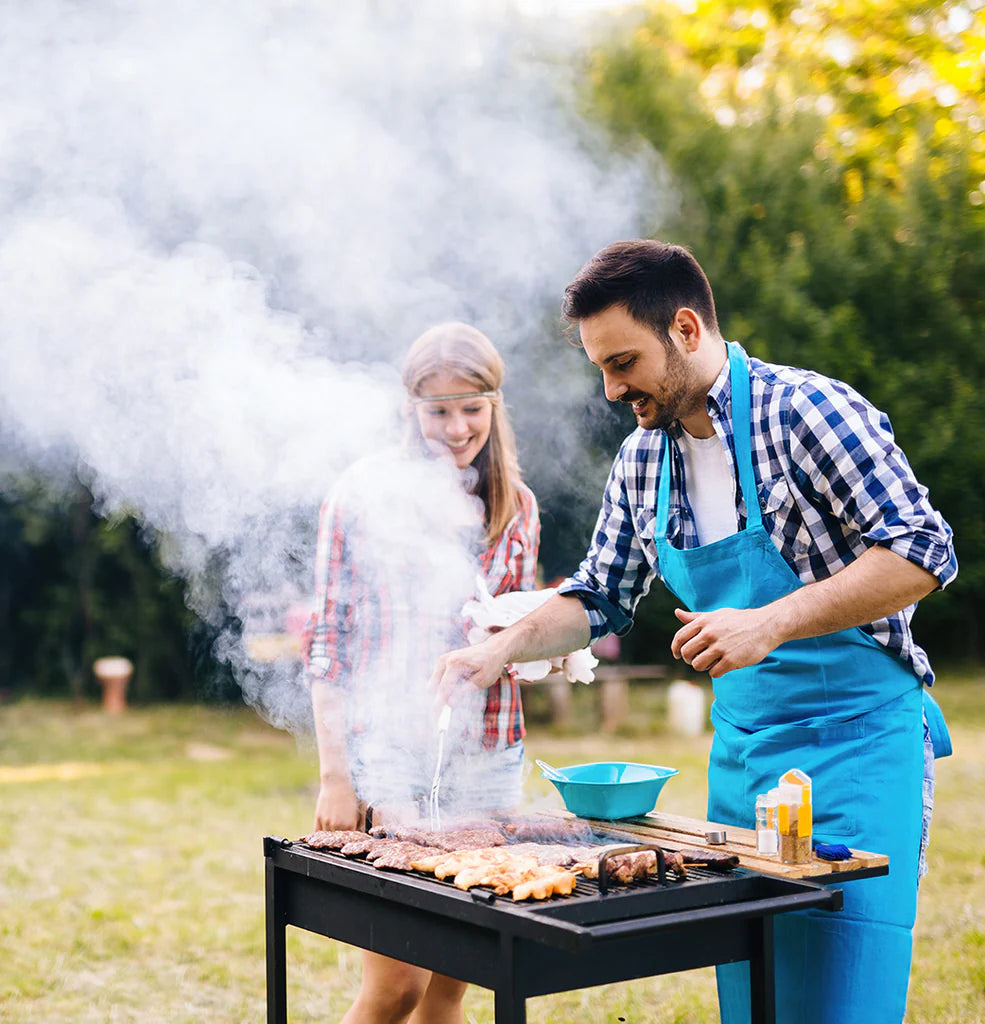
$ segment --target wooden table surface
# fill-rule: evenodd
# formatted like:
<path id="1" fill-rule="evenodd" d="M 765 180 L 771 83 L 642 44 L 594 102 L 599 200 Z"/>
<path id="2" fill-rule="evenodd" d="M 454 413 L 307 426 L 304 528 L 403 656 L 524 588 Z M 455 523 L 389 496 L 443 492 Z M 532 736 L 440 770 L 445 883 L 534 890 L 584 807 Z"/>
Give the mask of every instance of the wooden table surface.
<path id="1" fill-rule="evenodd" d="M 593 826 L 611 833 L 621 833 L 627 835 L 627 840 L 647 841 L 652 840 L 668 850 L 705 848 L 738 856 L 740 866 L 777 877 L 814 879 L 824 876 L 841 876 L 847 881 L 854 872 L 888 867 L 889 859 L 886 855 L 852 849 L 852 858 L 844 861 L 826 861 L 813 854 L 810 863 L 796 865 L 784 864 L 774 857 L 765 857 L 757 853 L 756 834 L 754 830 L 655 811 L 641 817 L 616 821 L 590 820 Z M 710 831 L 725 831 L 728 841 L 723 845 L 710 845 L 704 835 Z M 569 812 L 560 812 L 570 818 Z"/>

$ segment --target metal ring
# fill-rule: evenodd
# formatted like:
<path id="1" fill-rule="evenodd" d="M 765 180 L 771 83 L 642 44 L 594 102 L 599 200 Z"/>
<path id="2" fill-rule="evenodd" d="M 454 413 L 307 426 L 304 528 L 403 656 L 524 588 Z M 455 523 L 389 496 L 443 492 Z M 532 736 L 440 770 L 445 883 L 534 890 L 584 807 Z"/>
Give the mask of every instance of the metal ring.
<path id="1" fill-rule="evenodd" d="M 705 833 L 706 842 L 710 845 L 722 845 L 726 843 L 727 839 L 727 833 L 723 830 L 713 830 Z"/>

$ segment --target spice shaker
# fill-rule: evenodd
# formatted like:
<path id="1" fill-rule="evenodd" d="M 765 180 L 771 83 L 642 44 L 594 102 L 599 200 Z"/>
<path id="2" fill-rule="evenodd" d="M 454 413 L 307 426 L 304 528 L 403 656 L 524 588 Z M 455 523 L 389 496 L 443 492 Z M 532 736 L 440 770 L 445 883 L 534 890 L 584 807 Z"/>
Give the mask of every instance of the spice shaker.
<path id="1" fill-rule="evenodd" d="M 812 847 L 812 783 L 810 777 L 798 769 L 792 769 L 782 775 L 778 781 L 777 827 L 780 859 L 783 863 L 794 864 L 808 863 L 811 859 Z"/>
<path id="2" fill-rule="evenodd" d="M 777 811 L 778 799 L 778 789 L 772 789 L 766 794 L 761 794 L 756 797 L 756 819 L 757 851 L 760 856 L 775 856 L 778 852 Z"/>

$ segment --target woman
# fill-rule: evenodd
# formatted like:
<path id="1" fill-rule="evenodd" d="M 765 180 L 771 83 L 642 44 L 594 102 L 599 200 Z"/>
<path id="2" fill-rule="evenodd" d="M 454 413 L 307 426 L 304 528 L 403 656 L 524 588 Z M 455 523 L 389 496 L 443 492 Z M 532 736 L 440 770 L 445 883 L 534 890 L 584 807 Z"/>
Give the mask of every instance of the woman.
<path id="1" fill-rule="evenodd" d="M 315 583 L 318 609 L 304 647 L 317 736 L 321 779 L 314 820 L 315 829 L 361 829 L 367 804 L 404 821 L 429 790 L 436 757 L 434 712 L 425 685 L 437 654 L 461 644 L 465 632 L 458 610 L 471 593 L 477 570 L 493 595 L 533 587 L 540 538 L 536 499 L 521 480 L 513 435 L 500 392 L 504 369 L 500 354 L 479 330 L 458 322 L 432 327 L 413 343 L 404 363 L 403 381 L 408 397 L 409 442 L 403 451 L 366 458 L 346 473 L 322 508 Z M 441 776 L 442 805 L 466 813 L 509 808 L 520 801 L 524 728 L 517 679 L 506 674 L 486 692 L 474 692 L 479 704 L 455 706 L 447 745 L 452 751 Z M 466 983 L 365 951 L 361 990 L 342 1023 L 411 1021 L 415 1024 L 459 1024 Z"/>

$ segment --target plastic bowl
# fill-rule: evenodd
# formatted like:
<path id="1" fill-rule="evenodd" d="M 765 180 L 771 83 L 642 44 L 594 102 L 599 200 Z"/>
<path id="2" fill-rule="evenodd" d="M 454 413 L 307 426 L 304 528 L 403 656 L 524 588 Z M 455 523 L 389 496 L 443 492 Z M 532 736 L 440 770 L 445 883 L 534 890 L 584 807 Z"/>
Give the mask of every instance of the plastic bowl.
<path id="1" fill-rule="evenodd" d="M 598 762 L 558 768 L 557 770 L 566 780 L 552 778 L 542 771 L 542 775 L 550 780 L 560 794 L 567 810 L 580 817 L 613 820 L 643 815 L 652 810 L 666 781 L 678 773 L 677 769 L 655 765 L 621 762 Z"/>

